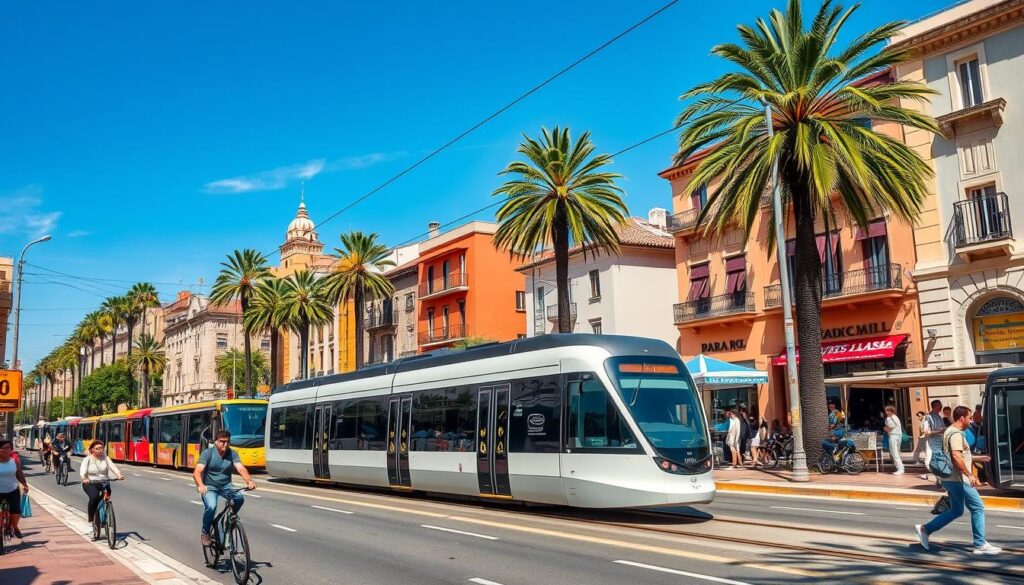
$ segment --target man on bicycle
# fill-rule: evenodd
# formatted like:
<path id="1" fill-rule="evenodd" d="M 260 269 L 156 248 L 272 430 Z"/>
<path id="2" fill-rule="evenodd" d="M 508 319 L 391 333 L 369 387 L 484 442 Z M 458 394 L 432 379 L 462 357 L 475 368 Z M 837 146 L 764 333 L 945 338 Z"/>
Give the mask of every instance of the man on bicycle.
<path id="1" fill-rule="evenodd" d="M 53 466 L 55 475 L 62 461 L 66 460 L 68 463 L 69 472 L 73 471 L 70 465 L 71 444 L 67 441 L 64 433 L 58 433 L 56 440 L 52 443 L 53 459 L 54 463 Z"/>
<path id="2" fill-rule="evenodd" d="M 234 450 L 229 447 L 231 433 L 223 429 L 216 433 L 213 446 L 204 450 L 194 471 L 193 476 L 199 493 L 203 498 L 204 510 L 201 537 L 203 545 L 209 545 L 211 541 L 210 532 L 216 512 L 219 496 L 229 499 L 235 512 L 241 508 L 244 502 L 242 494 L 233 488 L 231 482 L 232 470 L 236 470 L 246 483 L 246 487 L 251 490 L 257 488 L 249 473 Z"/>

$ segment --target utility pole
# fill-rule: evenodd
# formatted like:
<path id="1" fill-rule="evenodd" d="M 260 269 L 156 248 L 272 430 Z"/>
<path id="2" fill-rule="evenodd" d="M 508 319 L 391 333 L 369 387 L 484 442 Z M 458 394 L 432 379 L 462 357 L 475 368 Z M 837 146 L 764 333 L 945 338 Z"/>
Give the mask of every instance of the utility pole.
<path id="1" fill-rule="evenodd" d="M 11 367 L 17 370 L 21 370 L 18 355 L 18 351 L 20 340 L 20 318 L 22 294 L 23 270 L 25 262 L 24 258 L 28 249 L 35 244 L 45 242 L 51 239 L 51 235 L 45 235 L 27 244 L 23 249 L 20 255 L 17 268 L 18 276 L 16 290 L 15 321 L 13 333 L 13 354 Z M 5 432 L 8 437 L 13 437 L 14 431 L 14 426 L 13 417 L 7 417 L 7 427 Z"/>
<path id="2" fill-rule="evenodd" d="M 794 323 L 792 311 L 789 271 L 787 259 L 780 188 L 778 174 L 778 157 L 772 164 L 771 180 L 773 193 L 773 208 L 775 219 L 776 246 L 780 273 L 785 336 L 787 381 L 794 451 L 793 458 L 793 481 L 804 482 L 809 480 L 809 476 L 803 442 L 801 410 L 795 347 Z M 765 110 L 765 118 L 767 138 L 770 143 L 774 133 L 771 105 L 762 99 Z"/>

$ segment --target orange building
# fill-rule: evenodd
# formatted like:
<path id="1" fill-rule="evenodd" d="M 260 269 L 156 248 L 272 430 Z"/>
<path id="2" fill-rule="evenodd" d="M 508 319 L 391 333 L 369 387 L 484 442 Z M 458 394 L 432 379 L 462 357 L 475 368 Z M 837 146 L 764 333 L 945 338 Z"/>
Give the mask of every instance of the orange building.
<path id="1" fill-rule="evenodd" d="M 698 153 L 684 164 L 659 173 L 672 184 L 673 212 L 667 227 L 675 236 L 679 300 L 673 316 L 680 335 L 677 349 L 685 360 L 702 353 L 723 360 L 769 372 L 769 383 L 758 387 L 704 388 L 703 397 L 710 418 L 719 419 L 725 409 L 744 406 L 770 421 L 785 421 L 788 408 L 780 279 L 776 252 L 767 246 L 775 231 L 767 219 L 771 198 L 764 199 L 765 212 L 748 238 L 739 226 L 711 238 L 696 226 L 697 215 L 715 186 L 691 185 L 689 177 L 703 155 Z M 920 389 L 900 390 L 846 384 L 846 392 L 829 378 L 848 377 L 857 372 L 919 367 L 922 362 L 922 344 L 917 290 L 907 274 L 916 263 L 913 226 L 878 213 L 864 230 L 849 217 L 839 212 L 834 226 L 817 220 L 818 246 L 823 265 L 822 337 L 827 395 L 847 412 L 851 427 L 881 430 L 882 410 L 886 404 L 894 404 L 907 429 L 913 428 L 913 413 L 923 409 L 928 396 Z M 902 139 L 902 128 L 893 124 L 877 125 L 874 130 Z M 786 236 L 796 233 L 790 224 Z M 786 247 L 792 253 L 792 239 Z"/>
<path id="2" fill-rule="evenodd" d="M 449 347 L 457 342 L 472 337 L 502 342 L 526 336 L 526 313 L 516 307 L 517 292 L 523 292 L 523 279 L 515 270 L 515 265 L 508 255 L 495 249 L 491 240 L 498 226 L 494 223 L 475 221 L 441 234 L 437 223 L 431 223 L 431 237 L 421 243 L 417 263 L 418 278 L 417 345 L 420 352 Z"/>

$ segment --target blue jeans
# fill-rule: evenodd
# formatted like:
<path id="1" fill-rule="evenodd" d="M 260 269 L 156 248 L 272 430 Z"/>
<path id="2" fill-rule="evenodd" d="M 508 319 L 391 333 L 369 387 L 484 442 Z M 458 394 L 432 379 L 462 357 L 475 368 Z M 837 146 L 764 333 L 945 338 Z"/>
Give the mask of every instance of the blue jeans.
<path id="1" fill-rule="evenodd" d="M 209 486 L 206 494 L 202 496 L 204 505 L 203 524 L 202 529 L 204 533 L 209 533 L 217 510 L 218 500 L 220 496 L 231 501 L 233 508 L 236 513 L 240 510 L 244 502 L 244 498 L 240 491 L 230 487 L 226 488 L 216 488 Z"/>
<path id="2" fill-rule="evenodd" d="M 985 528 L 984 505 L 976 488 L 959 480 L 955 481 L 941 481 L 942 486 L 947 491 L 950 501 L 950 508 L 934 518 L 924 526 L 925 531 L 930 535 L 941 529 L 963 515 L 965 504 L 971 515 L 971 524 L 974 547 L 985 545 Z"/>

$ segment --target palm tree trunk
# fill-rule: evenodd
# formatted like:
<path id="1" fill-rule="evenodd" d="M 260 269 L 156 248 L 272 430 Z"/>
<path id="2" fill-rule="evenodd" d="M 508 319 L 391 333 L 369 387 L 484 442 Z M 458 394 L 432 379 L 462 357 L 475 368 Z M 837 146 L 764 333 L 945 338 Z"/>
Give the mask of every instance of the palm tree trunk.
<path id="1" fill-rule="evenodd" d="M 100 355 L 101 361 L 100 368 L 104 367 L 105 363 L 105 336 L 100 336 Z"/>
<path id="2" fill-rule="evenodd" d="M 149 371 L 148 366 L 143 366 L 143 397 L 140 402 L 141 408 L 149 408 Z"/>
<path id="3" fill-rule="evenodd" d="M 95 360 L 96 354 L 94 341 L 90 345 L 90 362 L 91 360 L 90 375 L 95 369 Z"/>
<path id="4" fill-rule="evenodd" d="M 553 221 L 552 234 L 552 241 L 555 257 L 558 316 L 558 333 L 571 333 L 573 329 L 571 310 L 568 276 L 569 248 L 569 237 L 567 219 L 564 211 L 560 206 Z"/>
<path id="5" fill-rule="evenodd" d="M 358 282 L 354 293 L 355 325 L 355 370 L 361 369 L 364 363 L 364 341 L 363 337 L 364 333 L 363 322 L 364 305 L 363 307 L 364 297 L 363 282 Z"/>
<path id="6" fill-rule="evenodd" d="M 252 397 L 252 370 L 251 347 L 251 339 L 247 330 L 243 327 L 245 365 L 245 397 Z M 248 311 L 248 296 L 242 293 L 241 298 L 241 310 L 243 315 Z"/>
<path id="7" fill-rule="evenodd" d="M 810 197 L 807 183 L 798 179 L 789 183 L 793 196 L 796 233 L 794 257 L 794 292 L 797 314 L 797 334 L 800 357 L 798 373 L 804 444 L 809 466 L 813 466 L 819 459 L 821 452 L 821 444 L 827 433 L 827 410 L 821 347 L 821 310 L 822 288 L 821 264 L 816 242 L 814 213 L 809 203 Z"/>
<path id="8" fill-rule="evenodd" d="M 271 345 L 270 368 L 270 380 L 271 392 L 275 388 L 278 382 L 278 354 L 279 350 L 278 346 L 279 340 L 279 332 L 276 327 L 271 327 L 270 336 Z"/>
<path id="9" fill-rule="evenodd" d="M 301 352 L 300 361 L 300 372 L 302 379 L 308 379 L 308 355 L 309 333 L 309 325 L 308 321 L 304 321 L 299 331 Z"/>
<path id="10" fill-rule="evenodd" d="M 127 355 L 129 358 L 132 354 L 132 347 L 133 335 L 134 323 L 131 319 L 126 322 L 127 330 Z"/>

